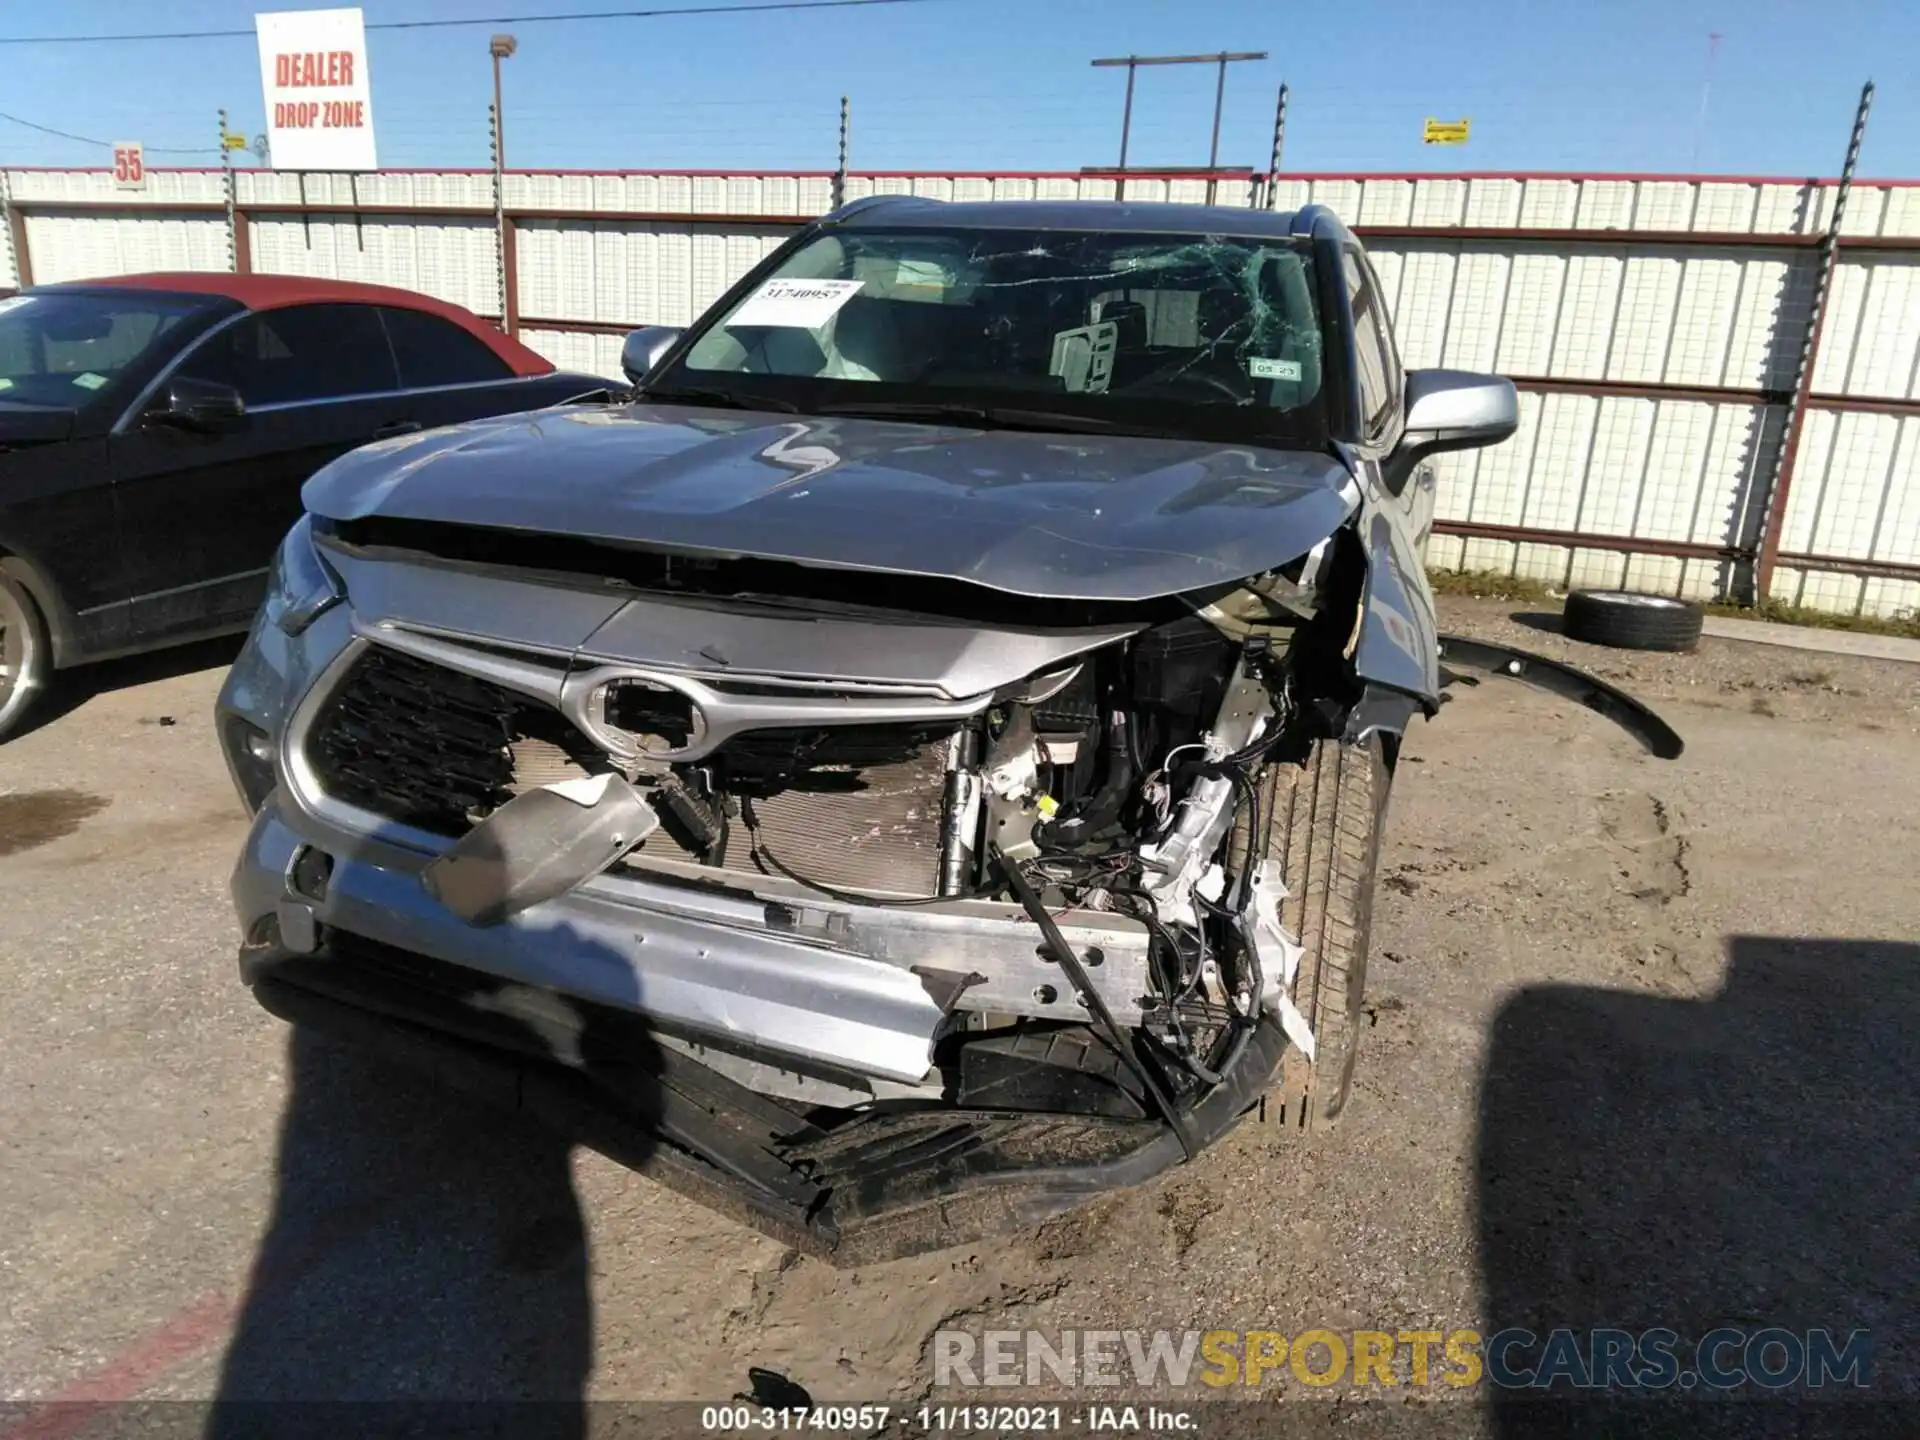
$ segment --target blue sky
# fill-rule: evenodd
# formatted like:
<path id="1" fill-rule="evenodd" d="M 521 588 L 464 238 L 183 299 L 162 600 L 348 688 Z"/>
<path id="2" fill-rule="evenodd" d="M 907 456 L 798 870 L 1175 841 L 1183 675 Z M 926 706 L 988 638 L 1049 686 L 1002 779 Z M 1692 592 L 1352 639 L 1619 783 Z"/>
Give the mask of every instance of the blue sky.
<path id="1" fill-rule="evenodd" d="M 1264 167 L 1277 84 L 1291 82 L 1286 170 L 1639 170 L 1828 175 L 1837 169 L 1861 81 L 1880 82 L 1861 170 L 1874 176 L 1920 176 L 1920 0 L 1065 0 L 934 0 L 895 8 L 515 25 L 521 52 L 506 64 L 509 163 L 546 166 L 832 168 L 840 95 L 852 97 L 855 168 L 1073 169 L 1116 159 L 1124 72 L 1090 68 L 1094 56 L 1266 49 L 1273 58 L 1230 70 L 1221 161 Z M 0 46 L 0 111 L 89 137 L 142 140 L 153 164 L 209 161 L 218 106 L 251 135 L 263 128 L 256 49 L 251 38 L 127 44 Z M 486 164 L 487 27 L 371 33 L 369 57 L 381 163 L 395 167 Z M 254 6 L 223 0 L 0 0 L 0 37 L 251 26 Z M 1142 70 L 1135 104 L 1133 163 L 1204 163 L 1215 73 L 1208 67 Z M 622 8 L 623 0 L 368 0 L 368 21 Z M 0 122 L 0 163 L 103 163 L 103 151 Z M 1457 149 L 1421 145 L 1422 118 L 1472 118 L 1472 142 Z M 1721 33 L 1703 125 L 1700 120 L 1710 31 Z M 201 146 L 205 156 L 162 156 L 161 148 Z"/>

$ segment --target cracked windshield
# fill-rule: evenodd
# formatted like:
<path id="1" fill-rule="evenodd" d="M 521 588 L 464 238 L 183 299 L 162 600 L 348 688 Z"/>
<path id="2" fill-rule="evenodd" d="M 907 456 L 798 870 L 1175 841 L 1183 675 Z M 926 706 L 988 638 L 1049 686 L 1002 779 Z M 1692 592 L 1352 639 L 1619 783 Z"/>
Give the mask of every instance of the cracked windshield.
<path id="1" fill-rule="evenodd" d="M 1015 427 L 1028 423 L 1080 429 L 1211 431 L 1317 442 L 1324 429 L 1322 334 L 1311 253 L 1295 241 L 1135 234 L 915 229 L 822 236 L 804 245 L 757 283 L 647 391 L 652 399 L 723 390 L 747 405 Z"/>

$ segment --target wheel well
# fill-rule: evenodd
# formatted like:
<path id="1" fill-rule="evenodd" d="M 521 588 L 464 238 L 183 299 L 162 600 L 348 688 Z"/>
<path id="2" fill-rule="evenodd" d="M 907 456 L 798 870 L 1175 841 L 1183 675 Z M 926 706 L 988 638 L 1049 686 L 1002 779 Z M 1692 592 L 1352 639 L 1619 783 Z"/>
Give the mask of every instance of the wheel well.
<path id="1" fill-rule="evenodd" d="M 58 669 L 70 663 L 72 640 L 70 618 L 56 590 L 37 567 L 16 552 L 0 545 L 0 572 L 17 583 L 31 601 L 47 631 L 53 668 Z"/>

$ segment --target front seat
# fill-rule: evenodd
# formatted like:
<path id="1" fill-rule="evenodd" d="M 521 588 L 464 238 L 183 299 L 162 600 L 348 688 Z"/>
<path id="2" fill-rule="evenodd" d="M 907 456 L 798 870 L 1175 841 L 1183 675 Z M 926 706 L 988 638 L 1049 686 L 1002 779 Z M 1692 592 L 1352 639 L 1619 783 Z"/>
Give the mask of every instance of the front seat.
<path id="1" fill-rule="evenodd" d="M 836 314 L 826 347 L 827 357 L 819 376 L 834 379 L 897 382 L 912 378 L 895 303 L 857 296 L 847 301 Z"/>

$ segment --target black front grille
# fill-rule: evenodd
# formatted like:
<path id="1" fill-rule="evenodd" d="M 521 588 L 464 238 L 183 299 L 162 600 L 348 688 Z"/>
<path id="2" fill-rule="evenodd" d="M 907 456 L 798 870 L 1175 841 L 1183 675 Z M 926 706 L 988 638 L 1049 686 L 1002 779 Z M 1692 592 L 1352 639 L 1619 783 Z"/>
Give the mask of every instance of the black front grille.
<path id="1" fill-rule="evenodd" d="M 513 769 L 509 745 L 541 707 L 496 685 L 410 656 L 374 647 L 359 658 L 318 714 L 307 746 L 310 763 L 327 794 L 387 817 L 438 833 L 458 835 L 511 796 Z"/>

